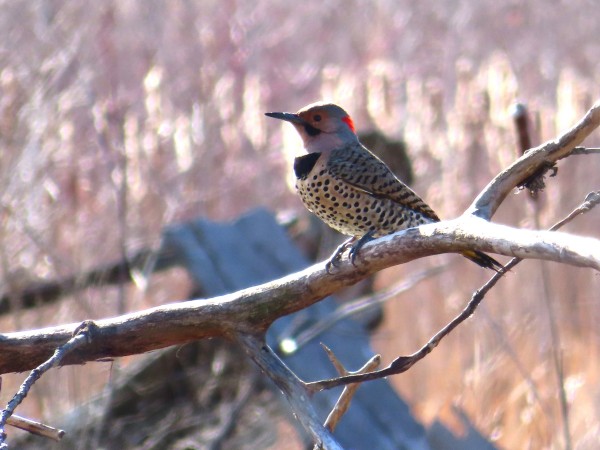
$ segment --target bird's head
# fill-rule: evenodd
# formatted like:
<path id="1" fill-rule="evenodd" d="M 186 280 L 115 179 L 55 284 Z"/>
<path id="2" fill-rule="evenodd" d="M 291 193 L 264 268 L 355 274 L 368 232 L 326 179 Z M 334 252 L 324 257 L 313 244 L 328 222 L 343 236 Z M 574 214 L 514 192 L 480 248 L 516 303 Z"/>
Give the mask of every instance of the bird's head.
<path id="1" fill-rule="evenodd" d="M 276 112 L 266 113 L 267 116 L 289 122 L 294 126 L 300 135 L 307 151 L 312 152 L 333 149 L 345 144 L 357 142 L 358 140 L 352 119 L 344 109 L 332 103 L 317 102 L 306 106 L 295 113 Z"/>

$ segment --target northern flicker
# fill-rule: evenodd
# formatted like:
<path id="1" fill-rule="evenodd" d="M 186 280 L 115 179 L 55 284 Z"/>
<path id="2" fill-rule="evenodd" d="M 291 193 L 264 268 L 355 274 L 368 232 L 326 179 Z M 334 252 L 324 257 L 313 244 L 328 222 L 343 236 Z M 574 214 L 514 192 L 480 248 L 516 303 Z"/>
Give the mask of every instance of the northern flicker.
<path id="1" fill-rule="evenodd" d="M 296 178 L 296 188 L 305 206 L 332 228 L 352 238 L 339 247 L 328 264 L 335 264 L 343 252 L 350 246 L 350 257 L 353 264 L 359 250 L 368 240 L 420 225 L 439 221 L 438 216 L 414 191 L 396 177 L 383 161 L 372 153 L 359 142 L 352 119 L 345 110 L 335 104 L 318 102 L 307 106 L 295 113 L 276 112 L 266 113 L 267 116 L 289 122 L 293 125 L 302 138 L 307 154 L 296 158 L 294 162 L 294 170 Z M 503 266 L 491 257 L 479 251 L 469 250 L 461 254 L 483 267 L 498 271 Z"/>

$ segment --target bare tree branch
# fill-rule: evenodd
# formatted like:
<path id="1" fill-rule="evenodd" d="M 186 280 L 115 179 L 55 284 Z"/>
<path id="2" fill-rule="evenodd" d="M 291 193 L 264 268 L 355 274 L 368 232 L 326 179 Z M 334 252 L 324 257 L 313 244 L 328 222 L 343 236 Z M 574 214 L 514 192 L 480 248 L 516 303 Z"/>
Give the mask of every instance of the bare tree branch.
<path id="1" fill-rule="evenodd" d="M 267 329 L 277 318 L 303 309 L 346 286 L 351 285 L 382 269 L 434 254 L 460 251 L 470 248 L 523 258 L 537 258 L 600 270 L 600 240 L 555 232 L 522 230 L 490 223 L 478 218 L 461 218 L 407 230 L 366 243 L 359 256 L 356 268 L 345 259 L 333 274 L 327 274 L 324 262 L 277 280 L 220 297 L 169 304 L 112 318 L 95 321 L 97 328 L 92 342 L 66 356 L 60 364 L 80 364 L 85 362 L 140 353 L 209 337 L 223 336 L 230 337 L 238 332 L 258 333 Z M 31 369 L 49 357 L 57 347 L 69 340 L 78 323 L 0 335 L 0 373 L 17 372 Z"/>
<path id="2" fill-rule="evenodd" d="M 583 155 L 596 154 L 600 154 L 600 148 L 591 148 L 581 147 L 577 147 L 573 150 L 572 155 Z"/>
<path id="3" fill-rule="evenodd" d="M 486 219 L 490 219 L 504 199 L 513 189 L 545 165 L 551 164 L 571 154 L 576 147 L 600 125 L 600 102 L 596 102 L 580 121 L 556 140 L 547 142 L 537 147 L 533 148 L 494 178 L 474 201 L 467 212 Z"/>

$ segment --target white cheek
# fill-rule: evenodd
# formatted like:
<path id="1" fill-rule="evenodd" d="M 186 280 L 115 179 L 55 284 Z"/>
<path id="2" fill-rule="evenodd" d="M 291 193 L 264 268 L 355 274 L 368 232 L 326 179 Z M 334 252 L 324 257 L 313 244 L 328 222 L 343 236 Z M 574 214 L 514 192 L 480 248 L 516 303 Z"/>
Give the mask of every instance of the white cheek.
<path id="1" fill-rule="evenodd" d="M 282 150 L 286 167 L 290 168 L 287 175 L 286 180 L 288 186 L 292 191 L 294 188 L 296 179 L 292 169 L 294 163 L 294 159 L 297 157 L 305 154 L 304 147 L 305 147 L 300 136 L 293 127 L 285 126 L 287 127 L 283 127 L 282 146 Z"/>
<path id="2" fill-rule="evenodd" d="M 310 141 L 306 142 L 306 148 L 308 152 L 322 151 L 328 149 L 334 149 L 339 147 L 343 145 L 343 141 L 339 135 L 330 133 L 321 133 L 318 135 L 313 137 L 309 137 Z"/>

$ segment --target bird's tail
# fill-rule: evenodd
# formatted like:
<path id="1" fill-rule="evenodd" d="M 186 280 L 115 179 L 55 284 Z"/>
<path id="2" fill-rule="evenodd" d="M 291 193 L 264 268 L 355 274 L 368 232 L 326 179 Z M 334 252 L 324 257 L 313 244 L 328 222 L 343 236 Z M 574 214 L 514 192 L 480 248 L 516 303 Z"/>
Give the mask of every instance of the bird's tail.
<path id="1" fill-rule="evenodd" d="M 463 256 L 474 262 L 480 266 L 486 268 L 499 272 L 503 271 L 504 268 L 502 264 L 501 264 L 493 258 L 482 252 L 474 250 L 467 250 L 462 253 Z"/>

